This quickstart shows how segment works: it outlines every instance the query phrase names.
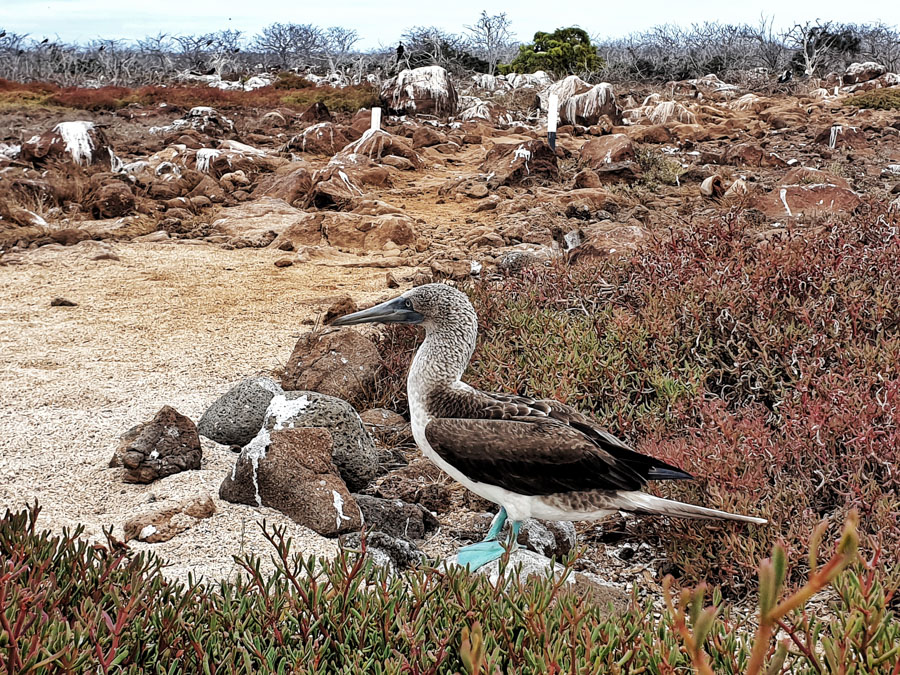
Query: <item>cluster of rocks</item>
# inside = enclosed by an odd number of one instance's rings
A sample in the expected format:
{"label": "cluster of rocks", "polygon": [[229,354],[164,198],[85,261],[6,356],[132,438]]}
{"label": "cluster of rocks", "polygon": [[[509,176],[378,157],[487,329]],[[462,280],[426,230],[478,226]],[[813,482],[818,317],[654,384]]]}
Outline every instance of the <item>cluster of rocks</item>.
{"label": "cluster of rocks", "polygon": [[[438,66],[403,71],[381,85],[380,95],[386,115],[380,128],[372,128],[372,110],[335,114],[318,102],[302,113],[282,107],[245,120],[234,120],[207,106],[184,111],[131,108],[116,113],[124,120],[154,122],[141,144],[111,144],[111,129],[89,121],[61,123],[17,146],[3,145],[0,154],[11,191],[61,204],[50,217],[75,218],[77,210],[91,217],[62,237],[43,215],[15,206],[0,208],[0,226],[15,224],[3,241],[32,246],[91,238],[200,239],[225,247],[269,247],[284,252],[275,265],[356,255],[372,266],[417,268],[433,277],[464,279],[490,269],[508,271],[562,256],[616,255],[639,244],[653,226],[670,218],[674,209],[712,212],[744,199],[760,217],[780,222],[851,211],[859,204],[858,193],[872,174],[883,183],[892,180],[898,127],[886,114],[841,106],[841,97],[858,89],[894,86],[895,75],[867,62],[832,77],[836,88],[826,95],[817,89],[793,97],[761,95],[710,76],[667,84],[661,92],[616,91],[609,83],[590,84],[573,75],[554,83],[546,74],[473,77],[459,92],[453,78]],[[436,205],[456,200],[466,221],[422,218],[402,201],[421,191],[420,175],[434,171],[452,175],[434,189]],[[89,173],[84,199],[76,205],[46,173],[60,162],[79,164]],[[808,173],[798,185],[789,171],[809,166],[836,176],[831,164],[873,162],[864,178],[857,169],[846,185],[830,180],[814,185]],[[552,94],[560,101],[556,149],[547,145],[543,123]],[[650,198],[637,198],[626,189],[637,184],[651,186]],[[521,109],[509,106],[510,91],[530,102]]]}
{"label": "cluster of rocks", "polygon": [[[393,411],[375,408],[359,414],[349,401],[361,401],[380,368],[379,354],[369,339],[347,328],[317,331],[301,336],[279,382],[268,376],[247,377],[213,402],[196,424],[167,405],[150,420],[125,433],[111,463],[125,482],[151,483],[181,472],[200,469],[203,460],[200,435],[236,453],[235,465],[222,478],[218,498],[235,504],[276,509],[298,523],[325,537],[341,537],[342,546],[364,550],[378,562],[399,570],[424,560],[420,545],[441,527],[441,517],[451,518],[449,533],[460,541],[479,541],[487,532],[495,506],[462,489],[421,456],[409,458],[415,452],[408,421]],[[125,538],[154,543],[168,540],[216,513],[215,500],[205,494],[178,502],[166,500],[126,521]],[[575,532],[571,523],[545,523],[526,521],[519,535],[519,545],[541,557],[548,565],[551,557],[562,558],[575,547]],[[406,448],[398,462],[397,447]]]}

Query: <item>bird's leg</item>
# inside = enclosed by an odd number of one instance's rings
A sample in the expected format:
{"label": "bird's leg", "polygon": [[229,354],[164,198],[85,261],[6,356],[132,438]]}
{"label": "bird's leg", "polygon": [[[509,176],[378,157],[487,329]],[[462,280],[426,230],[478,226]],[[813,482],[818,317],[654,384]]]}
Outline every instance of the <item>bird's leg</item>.
{"label": "bird's leg", "polygon": [[[501,557],[507,549],[498,539],[500,533],[507,519],[507,511],[502,507],[494,518],[484,541],[462,547],[457,553],[457,562],[463,566],[467,566],[473,571]],[[513,542],[518,533],[519,523],[512,523],[515,534]]]}
{"label": "bird's leg", "polygon": [[507,513],[505,507],[502,507],[493,519],[488,532],[484,540],[485,541],[492,541],[497,539],[507,519]]}

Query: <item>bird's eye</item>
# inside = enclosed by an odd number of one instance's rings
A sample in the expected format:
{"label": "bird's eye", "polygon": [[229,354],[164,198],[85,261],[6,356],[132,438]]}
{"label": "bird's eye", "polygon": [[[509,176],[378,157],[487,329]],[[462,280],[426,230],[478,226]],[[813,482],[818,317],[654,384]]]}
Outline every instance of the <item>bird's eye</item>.
{"label": "bird's eye", "polygon": [[404,304],[407,309],[412,309],[413,306],[411,300],[407,299],[406,299]]}

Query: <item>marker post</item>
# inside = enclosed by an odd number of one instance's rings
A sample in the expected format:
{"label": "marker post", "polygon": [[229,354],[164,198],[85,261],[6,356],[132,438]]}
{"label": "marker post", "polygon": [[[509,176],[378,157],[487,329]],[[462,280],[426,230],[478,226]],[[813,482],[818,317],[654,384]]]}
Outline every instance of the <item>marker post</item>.
{"label": "marker post", "polygon": [[551,149],[555,152],[558,117],[559,99],[557,94],[550,94],[548,105],[548,142]]}
{"label": "marker post", "polygon": [[373,107],[371,111],[371,131],[380,130],[382,110],[380,107]]}

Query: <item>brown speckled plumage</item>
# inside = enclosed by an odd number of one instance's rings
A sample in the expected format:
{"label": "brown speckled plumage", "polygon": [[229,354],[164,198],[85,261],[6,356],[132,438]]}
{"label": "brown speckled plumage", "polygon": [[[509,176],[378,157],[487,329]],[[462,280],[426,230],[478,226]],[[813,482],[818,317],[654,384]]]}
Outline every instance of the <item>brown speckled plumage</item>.
{"label": "brown speckled plumage", "polygon": [[700,518],[722,518],[758,522],[763,520],[666,500],[641,492],[649,480],[690,479],[690,475],[661,461],[636,452],[576,409],[553,400],[537,400],[517,395],[488,393],[474,389],[461,380],[476,345],[477,316],[467,297],[458,290],[440,283],[412,288],[397,299],[338,320],[342,326],[368,321],[419,323],[425,328],[426,338],[414,357],[407,383],[413,435],[422,451],[445,471],[473,491],[504,506],[513,520],[534,516],[550,519],[599,518],[619,510]]}

